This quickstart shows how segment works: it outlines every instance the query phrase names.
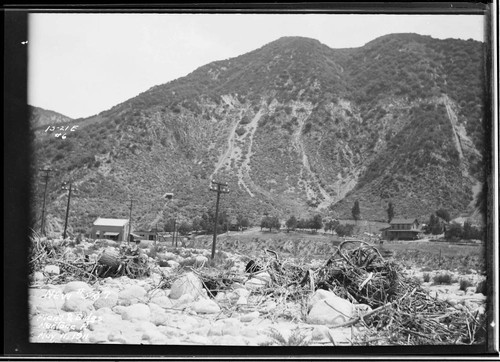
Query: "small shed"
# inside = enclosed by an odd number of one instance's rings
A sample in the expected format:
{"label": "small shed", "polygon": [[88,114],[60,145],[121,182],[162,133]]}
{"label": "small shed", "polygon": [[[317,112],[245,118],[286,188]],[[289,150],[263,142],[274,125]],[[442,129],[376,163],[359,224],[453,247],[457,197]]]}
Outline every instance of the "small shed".
{"label": "small shed", "polygon": [[129,219],[123,219],[101,218],[99,217],[94,221],[91,232],[91,239],[108,239],[116,241],[125,241],[128,235],[129,231]]}

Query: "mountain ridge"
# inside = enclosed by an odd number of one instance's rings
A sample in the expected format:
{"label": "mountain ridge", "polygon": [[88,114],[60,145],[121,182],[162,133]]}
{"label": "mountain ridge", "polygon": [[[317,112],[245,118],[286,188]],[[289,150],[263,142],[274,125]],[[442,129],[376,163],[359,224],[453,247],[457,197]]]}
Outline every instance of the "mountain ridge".
{"label": "mountain ridge", "polygon": [[[145,205],[138,205],[138,223],[146,226],[176,214],[181,218],[190,219],[211,209],[214,197],[206,191],[212,177],[227,180],[233,192],[224,196],[223,207],[231,213],[246,214],[256,223],[265,212],[285,219],[292,214],[299,217],[318,212],[331,217],[350,217],[350,206],[359,199],[363,218],[384,219],[386,204],[392,201],[400,215],[424,217],[442,206],[457,214],[472,213],[473,191],[483,177],[484,103],[483,44],[475,41],[443,41],[424,36],[398,34],[378,38],[359,48],[332,49],[312,38],[284,37],[237,57],[209,63],[178,79],[152,88],[93,117],[81,120],[81,128],[62,142],[52,139],[36,139],[36,163],[60,163],[61,175],[77,180],[87,196],[84,202],[75,206],[74,224],[86,228],[95,216],[122,217],[127,215],[123,195],[135,194]],[[157,196],[172,190],[177,197],[170,203],[164,203]],[[456,76],[465,70],[466,87]],[[103,198],[114,200],[103,206]],[[59,195],[54,184],[51,192]]]}

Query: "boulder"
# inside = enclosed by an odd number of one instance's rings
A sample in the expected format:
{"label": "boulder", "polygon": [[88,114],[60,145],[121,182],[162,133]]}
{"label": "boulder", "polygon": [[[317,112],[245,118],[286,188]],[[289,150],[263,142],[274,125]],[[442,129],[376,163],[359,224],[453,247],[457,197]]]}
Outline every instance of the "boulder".
{"label": "boulder", "polygon": [[42,272],[37,272],[33,273],[33,279],[35,282],[39,281],[43,281],[45,278]]}
{"label": "boulder", "polygon": [[46,265],[44,268],[44,272],[50,275],[58,275],[60,274],[60,270],[59,266],[55,265]]}
{"label": "boulder", "polygon": [[165,296],[155,296],[149,301],[161,307],[162,308],[173,308],[174,304],[174,302],[169,298]]}
{"label": "boulder", "polygon": [[348,301],[334,295],[325,299],[321,299],[313,304],[307,316],[306,322],[311,324],[338,325],[348,321],[353,317],[353,305]]}
{"label": "boulder", "polygon": [[66,284],[63,290],[63,291],[66,295],[68,293],[77,291],[81,293],[87,293],[92,291],[92,289],[87,283],[80,281],[73,281]]}
{"label": "boulder", "polygon": [[193,303],[192,308],[196,313],[205,314],[212,314],[219,313],[221,309],[220,308],[217,303],[210,299],[199,299],[197,302]]}
{"label": "boulder", "polygon": [[321,340],[328,339],[329,328],[327,326],[321,325],[316,325],[313,329],[312,333],[311,338],[317,340]]}
{"label": "boulder", "polygon": [[143,302],[147,293],[143,287],[137,285],[133,285],[126,288],[119,293],[118,298],[118,304],[126,306],[140,302]]}
{"label": "boulder", "polygon": [[61,309],[68,312],[88,312],[93,310],[92,301],[88,300],[84,298],[83,294],[78,291],[74,291],[66,294],[66,299]]}
{"label": "boulder", "polygon": [[208,262],[209,261],[208,258],[202,255],[199,255],[195,257],[195,262],[194,266],[197,268],[205,266]]}
{"label": "boulder", "polygon": [[308,302],[308,311],[310,311],[313,305],[317,303],[318,301],[329,298],[330,297],[334,297],[337,295],[332,292],[323,289],[319,289],[314,292],[314,293],[310,298]]}
{"label": "boulder", "polygon": [[190,295],[196,300],[198,297],[203,295],[202,291],[203,289],[202,282],[196,274],[190,272],[185,274],[175,281],[172,285],[170,294],[168,298],[174,299],[178,299],[182,296],[187,294]]}
{"label": "boulder", "polygon": [[179,267],[180,265],[177,261],[173,260],[169,260],[166,262],[167,264],[170,268],[174,268],[174,269]]}
{"label": "boulder", "polygon": [[248,313],[241,316],[240,319],[241,322],[250,322],[255,319],[259,317],[259,313],[258,311],[255,311]]}
{"label": "boulder", "polygon": [[126,306],[121,315],[123,320],[128,320],[132,321],[136,320],[149,321],[150,319],[150,309],[148,305],[139,303],[140,304],[135,304],[127,307]]}
{"label": "boulder", "polygon": [[98,298],[98,299],[95,300],[94,304],[94,308],[97,310],[103,308],[113,308],[116,304],[117,306],[118,298],[118,293],[113,290],[109,289],[107,290],[103,290]]}
{"label": "boulder", "polygon": [[262,272],[262,273],[257,274],[245,283],[246,288],[251,290],[260,289],[266,286],[270,283],[271,279],[270,275],[266,272]]}

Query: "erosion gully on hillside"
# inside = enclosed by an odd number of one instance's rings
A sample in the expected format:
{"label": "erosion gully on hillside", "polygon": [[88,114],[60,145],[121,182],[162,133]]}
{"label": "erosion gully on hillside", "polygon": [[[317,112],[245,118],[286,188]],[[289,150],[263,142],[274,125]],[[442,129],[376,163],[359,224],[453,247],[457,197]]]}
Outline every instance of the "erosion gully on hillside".
{"label": "erosion gully on hillside", "polygon": [[[485,297],[471,284],[459,290],[453,286],[430,285],[427,275],[418,270],[408,270],[394,258],[392,253],[379,245],[359,240],[348,240],[338,243],[322,243],[320,250],[322,257],[306,261],[301,244],[287,240],[271,243],[260,240],[242,245],[237,237],[221,242],[214,259],[210,259],[210,242],[206,239],[196,240],[197,245],[178,247],[147,241],[132,245],[105,240],[64,240],[33,236],[29,263],[31,275],[29,309],[31,342],[152,344],[173,345],[309,345],[313,346],[374,345],[476,344],[485,342]],[[434,281],[441,281],[443,271],[434,271]],[[482,278],[476,273],[476,284]]]}

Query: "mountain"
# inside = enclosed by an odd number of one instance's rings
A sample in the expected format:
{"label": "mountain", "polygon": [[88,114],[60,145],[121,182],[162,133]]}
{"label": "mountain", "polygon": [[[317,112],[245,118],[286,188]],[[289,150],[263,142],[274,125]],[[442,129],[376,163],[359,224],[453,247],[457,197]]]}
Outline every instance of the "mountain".
{"label": "mountain", "polygon": [[[153,227],[171,217],[189,220],[215,208],[215,193],[208,190],[212,179],[228,182],[231,193],[221,195],[221,209],[232,215],[242,214],[257,223],[265,212],[285,220],[292,214],[299,218],[319,212],[326,216],[347,217],[355,200],[359,200],[362,219],[385,220],[387,203],[392,201],[397,217],[418,217],[424,220],[441,207],[458,216],[472,213],[484,178],[485,132],[485,44],[476,41],[440,40],[414,34],[394,34],[378,38],[360,48],[332,49],[316,40],[298,37],[284,37],[243,55],[202,66],[186,76],[150,89],[93,117],[74,121],[79,127],[64,139],[33,136],[35,152],[33,165],[50,164],[56,169],[49,185],[50,203],[48,212],[64,220],[66,198],[59,186],[62,179],[72,179],[80,190],[73,200],[69,224],[85,232],[96,217],[129,217],[130,196],[133,200],[133,223],[138,227]],[[41,187],[34,182],[35,212],[40,213]],[[174,200],[162,199],[164,192],[174,192]]]}
{"label": "mountain", "polygon": [[46,126],[65,124],[74,120],[71,118],[51,110],[46,110],[42,108],[33,106],[28,106],[28,110],[30,118],[30,124],[34,129],[38,129],[48,127]]}

